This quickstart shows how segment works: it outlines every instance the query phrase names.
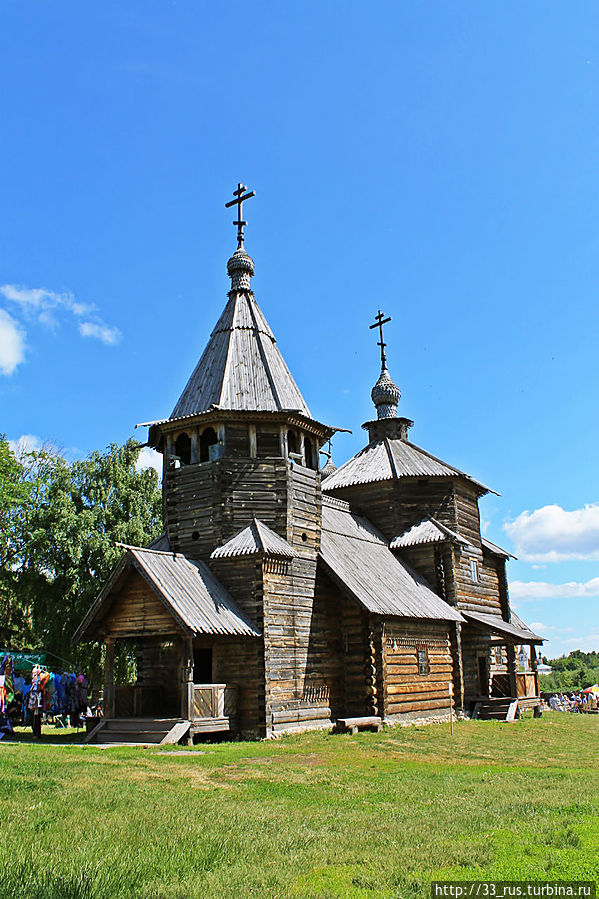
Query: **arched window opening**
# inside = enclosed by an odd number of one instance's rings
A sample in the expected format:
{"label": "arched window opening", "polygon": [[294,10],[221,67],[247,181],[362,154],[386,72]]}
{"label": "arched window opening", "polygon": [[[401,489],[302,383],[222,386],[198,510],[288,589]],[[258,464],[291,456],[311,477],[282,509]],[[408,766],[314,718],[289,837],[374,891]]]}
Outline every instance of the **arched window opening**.
{"label": "arched window opening", "polygon": [[316,469],[314,450],[312,442],[307,436],[304,440],[304,452],[306,468],[307,467],[311,469]]}
{"label": "arched window opening", "polygon": [[292,430],[288,430],[287,437],[288,453],[298,453],[298,443],[296,433]]}
{"label": "arched window opening", "polygon": [[205,462],[210,460],[210,447],[218,443],[218,438],[216,433],[212,427],[207,427],[200,436],[200,455],[199,462]]}
{"label": "arched window opening", "polygon": [[185,433],[180,433],[176,440],[175,447],[175,455],[179,458],[182,465],[186,465],[190,464],[191,456],[191,438]]}

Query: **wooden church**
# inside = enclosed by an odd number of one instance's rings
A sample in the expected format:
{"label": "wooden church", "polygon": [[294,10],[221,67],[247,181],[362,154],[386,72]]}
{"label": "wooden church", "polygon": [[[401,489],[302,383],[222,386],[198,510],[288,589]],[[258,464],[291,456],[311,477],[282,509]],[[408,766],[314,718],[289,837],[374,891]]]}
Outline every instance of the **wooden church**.
{"label": "wooden church", "polygon": [[[534,647],[543,641],[510,611],[506,570],[508,553],[481,536],[478,501],[489,488],[409,441],[410,420],[396,416],[400,392],[387,371],[381,312],[374,327],[379,327],[382,371],[371,393],[377,416],[367,423],[368,445],[336,470],[330,460],[320,471],[319,455],[336,430],[314,419],[283,358],[250,286],[255,264],[244,248],[243,202],[253,195],[240,184],[230,205],[237,205],[238,248],[226,265],[232,283],[225,308],[170,417],[149,423],[149,444],[163,455],[164,536],[148,547],[129,547],[76,632],[74,639],[105,642],[104,719],[91,739],[166,742],[221,730],[247,737],[331,724],[339,719],[377,717],[384,721],[449,714],[449,709],[503,716],[519,704],[539,705]],[[114,683],[114,647],[121,640],[136,648],[137,683]],[[531,671],[517,672],[516,646],[531,646]]]}

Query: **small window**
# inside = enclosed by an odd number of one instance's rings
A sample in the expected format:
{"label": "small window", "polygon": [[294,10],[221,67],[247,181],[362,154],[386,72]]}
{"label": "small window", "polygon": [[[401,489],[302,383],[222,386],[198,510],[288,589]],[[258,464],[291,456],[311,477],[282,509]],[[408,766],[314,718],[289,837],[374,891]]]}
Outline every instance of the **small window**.
{"label": "small window", "polygon": [[288,453],[298,453],[298,447],[297,438],[295,432],[291,430],[288,430],[287,435]]}
{"label": "small window", "polygon": [[202,433],[200,439],[200,462],[206,462],[211,460],[211,452],[210,447],[218,445],[218,438],[216,432],[212,427],[207,427]]}
{"label": "small window", "polygon": [[418,672],[420,676],[425,676],[429,674],[429,666],[427,650],[425,649],[417,649]]}
{"label": "small window", "polygon": [[314,469],[316,468],[315,462],[312,442],[309,438],[305,438],[304,443],[304,449],[305,463],[307,468]]}
{"label": "small window", "polygon": [[479,583],[480,580],[478,562],[475,560],[470,560],[471,579],[473,583]]}
{"label": "small window", "polygon": [[191,454],[191,438],[185,433],[180,433],[176,440],[175,447],[175,454],[179,459],[182,465],[186,465],[190,464]]}

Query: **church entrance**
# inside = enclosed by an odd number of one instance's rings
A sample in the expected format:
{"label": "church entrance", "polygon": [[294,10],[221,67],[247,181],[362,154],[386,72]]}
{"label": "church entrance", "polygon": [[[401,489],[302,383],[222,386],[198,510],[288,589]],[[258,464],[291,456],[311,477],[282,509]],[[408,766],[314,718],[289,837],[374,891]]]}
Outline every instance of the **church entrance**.
{"label": "church entrance", "polygon": [[193,680],[194,684],[209,684],[213,683],[213,652],[212,647],[203,648],[194,648],[193,653]]}

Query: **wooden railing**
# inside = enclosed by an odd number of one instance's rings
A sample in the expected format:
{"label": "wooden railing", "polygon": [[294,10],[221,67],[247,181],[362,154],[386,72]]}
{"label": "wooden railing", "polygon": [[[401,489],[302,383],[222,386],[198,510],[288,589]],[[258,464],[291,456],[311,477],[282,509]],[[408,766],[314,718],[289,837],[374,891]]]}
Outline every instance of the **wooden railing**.
{"label": "wooden railing", "polygon": [[234,717],[237,713],[237,687],[224,684],[193,684],[193,703],[192,718],[197,719]]}
{"label": "wooden railing", "polygon": [[539,697],[538,676],[536,672],[519,672],[516,674],[517,686],[517,698]]}
{"label": "wooden railing", "polygon": [[[530,698],[539,696],[538,683],[538,676],[536,672],[516,672],[517,690],[517,694],[515,698]],[[513,690],[509,674],[494,674],[492,682],[492,697],[511,697]]]}

